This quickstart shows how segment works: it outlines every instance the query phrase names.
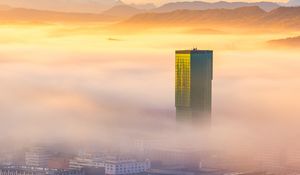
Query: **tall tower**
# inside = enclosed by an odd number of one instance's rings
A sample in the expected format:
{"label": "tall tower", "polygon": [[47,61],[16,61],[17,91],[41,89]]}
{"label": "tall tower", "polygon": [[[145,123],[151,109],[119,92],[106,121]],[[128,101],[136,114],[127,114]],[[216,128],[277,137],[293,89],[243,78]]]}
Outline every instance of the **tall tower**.
{"label": "tall tower", "polygon": [[180,50],[176,51],[176,117],[178,121],[190,121],[194,123],[200,122],[201,123],[209,123],[211,119],[212,93],[213,67],[213,51],[205,50],[200,50],[195,49],[191,50]]}

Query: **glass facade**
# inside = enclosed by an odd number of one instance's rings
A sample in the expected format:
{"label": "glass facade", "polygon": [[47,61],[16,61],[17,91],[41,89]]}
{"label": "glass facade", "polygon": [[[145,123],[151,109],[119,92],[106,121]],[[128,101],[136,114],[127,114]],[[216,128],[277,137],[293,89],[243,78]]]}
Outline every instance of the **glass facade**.
{"label": "glass facade", "polygon": [[190,54],[177,54],[176,57],[176,106],[189,107],[190,105],[191,94],[190,93],[191,88],[190,83],[191,78],[190,59]]}
{"label": "glass facade", "polygon": [[176,100],[176,115],[178,120],[192,119],[192,121],[197,120],[210,120],[211,116],[211,107],[212,99],[211,101],[212,91],[213,67],[213,51],[195,50],[183,50],[181,51],[176,51],[176,88],[175,92]]}

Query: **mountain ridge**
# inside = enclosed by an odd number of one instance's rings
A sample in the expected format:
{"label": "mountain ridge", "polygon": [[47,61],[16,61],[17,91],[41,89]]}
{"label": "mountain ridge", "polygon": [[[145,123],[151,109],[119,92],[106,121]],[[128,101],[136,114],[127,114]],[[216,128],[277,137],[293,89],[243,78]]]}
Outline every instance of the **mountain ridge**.
{"label": "mountain ridge", "polygon": [[155,22],[175,22],[183,24],[188,21],[191,22],[199,21],[201,20],[202,22],[207,21],[213,19],[220,19],[228,20],[231,18],[243,20],[243,17],[247,18],[253,15],[256,16],[261,14],[265,14],[266,12],[260,8],[255,6],[251,6],[253,7],[243,7],[235,9],[219,9],[197,10],[178,10],[170,12],[162,13],[149,13],[139,14],[132,17],[125,21],[128,23],[144,22],[148,23]]}
{"label": "mountain ridge", "polygon": [[124,18],[132,16],[137,14],[147,12],[144,10],[138,9],[129,5],[118,5],[116,6],[115,6],[101,13],[101,14],[106,15],[118,17]]}
{"label": "mountain ridge", "polygon": [[138,26],[136,25],[154,27],[169,26],[173,26],[184,27],[186,26],[199,27],[199,26],[207,28],[212,27],[218,28],[222,26],[224,28],[229,27],[234,28],[242,27],[251,29],[268,27],[273,26],[279,29],[290,29],[292,30],[300,28],[300,7],[280,7],[274,10],[267,12],[256,6],[250,7],[243,7],[235,9],[220,9],[198,10],[177,10],[172,12],[160,13],[153,13],[155,12],[140,14],[136,15],[120,23],[120,25],[129,26]]}
{"label": "mountain ridge", "polygon": [[[153,28],[174,26],[172,27],[189,27],[203,29],[201,28],[216,29],[221,27],[226,28],[237,28],[242,27],[251,29],[260,28],[267,28],[272,26],[274,30],[281,29],[300,29],[300,7],[280,7],[274,10],[267,12],[256,6],[252,6],[248,7],[244,7],[233,9],[220,9],[198,10],[178,10],[171,12],[162,13],[148,12],[139,13],[133,16],[120,21],[121,19],[108,14],[77,13],[72,12],[68,13],[66,12],[46,11],[21,8],[12,8],[4,10],[0,10],[0,22],[25,22],[29,21],[46,22],[103,22],[101,21],[117,22],[114,26],[121,26],[132,27],[134,32],[136,25],[143,29],[147,27]],[[131,10],[133,7],[129,7]]]}
{"label": "mountain ridge", "polygon": [[41,10],[22,8],[9,8],[11,9],[4,10],[0,10],[0,19],[1,21],[10,22],[93,22],[108,21],[115,20],[115,17],[109,16],[107,15],[88,13],[64,12],[45,10]]}
{"label": "mountain ridge", "polygon": [[156,8],[156,6],[152,3],[138,4],[133,3],[129,4],[130,6],[138,9],[145,10],[151,10]]}
{"label": "mountain ridge", "polygon": [[18,0],[0,0],[0,4],[2,4],[10,6],[14,8],[23,8],[30,9],[43,10],[54,11],[67,12],[88,13],[98,13],[109,8],[114,7],[112,6],[123,4],[123,2],[119,0],[77,0],[73,1],[67,0]]}
{"label": "mountain ridge", "polygon": [[272,46],[285,47],[293,47],[298,48],[300,45],[300,36],[295,36],[297,37],[291,37],[282,39],[272,40],[268,41],[268,44]]}
{"label": "mountain ridge", "polygon": [[271,2],[263,2],[265,1],[249,3],[250,2],[232,2],[222,1],[214,2],[196,1],[188,2],[190,1],[185,1],[181,2],[175,2],[167,3],[155,9],[154,12],[170,12],[176,10],[184,9],[189,10],[198,10],[217,9],[223,9],[221,8],[228,9],[232,9],[249,6],[257,6],[266,11],[270,11],[279,7],[279,5],[275,3]]}
{"label": "mountain ridge", "polygon": [[271,2],[255,2],[251,3],[241,2],[231,2],[221,1],[215,2],[195,1],[191,2],[187,1],[166,3],[158,7],[151,3],[145,4],[141,3],[137,4],[124,3],[123,1],[119,0],[78,0],[70,2],[69,0],[32,0],[28,1],[16,0],[0,0],[0,4],[8,5],[14,8],[23,8],[41,10],[45,10],[65,12],[90,13],[100,13],[106,11],[115,6],[124,5],[130,6],[136,9],[143,10],[150,10],[154,12],[168,12],[181,9],[194,10],[219,9],[224,8],[228,9],[232,9],[247,6],[258,6],[264,10],[269,11],[279,7],[279,5],[275,3]]}
{"label": "mountain ridge", "polygon": [[8,10],[12,8],[13,7],[7,6],[9,5],[4,5],[0,4],[0,10]]}
{"label": "mountain ridge", "polygon": [[270,11],[280,7],[278,4],[270,2],[257,2],[253,3],[239,2],[232,2],[220,1],[211,3],[203,1],[195,1],[191,2],[177,2],[167,3],[159,7],[150,9],[140,9],[131,5],[128,5],[124,3],[121,5],[117,5],[103,12],[103,14],[115,16],[119,16],[121,20],[125,18],[123,17],[130,17],[137,14],[142,13],[150,12],[159,13],[163,13],[170,12],[178,10],[201,10],[222,9],[234,9],[238,8],[245,7],[257,6],[266,11]]}

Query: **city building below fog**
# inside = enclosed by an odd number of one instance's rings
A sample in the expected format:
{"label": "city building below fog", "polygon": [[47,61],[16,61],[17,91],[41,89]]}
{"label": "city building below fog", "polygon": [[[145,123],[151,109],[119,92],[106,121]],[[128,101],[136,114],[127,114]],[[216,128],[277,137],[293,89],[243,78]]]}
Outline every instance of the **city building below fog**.
{"label": "city building below fog", "polygon": [[100,155],[102,154],[96,155],[85,153],[81,153],[77,155],[77,156],[70,160],[70,169],[83,169],[86,173],[88,175],[98,175],[102,172],[107,175],[126,175],[142,173],[151,168],[151,164],[149,159],[134,159],[136,158],[130,156],[110,155]]}
{"label": "city building below fog", "polygon": [[92,154],[84,152],[79,152],[78,155],[71,159],[69,163],[69,167],[72,169],[78,169],[86,167],[90,167],[97,168],[105,167],[105,157],[104,155]]}
{"label": "city building below fog", "polygon": [[105,163],[105,171],[106,175],[122,175],[133,174],[137,174],[145,172],[151,168],[151,165],[150,160],[146,159],[147,160],[136,160],[131,158],[127,158],[118,156],[112,156],[108,158]]}
{"label": "city building below fog", "polygon": [[25,153],[25,164],[28,166],[41,167],[45,168],[48,167],[48,163],[50,159],[50,154],[45,147],[39,146],[34,146],[36,147],[32,147],[29,151]]}
{"label": "city building below fog", "polygon": [[37,167],[27,166],[5,166],[7,167],[2,167],[0,170],[0,175],[84,175],[84,172],[81,170],[65,170],[53,169]]}

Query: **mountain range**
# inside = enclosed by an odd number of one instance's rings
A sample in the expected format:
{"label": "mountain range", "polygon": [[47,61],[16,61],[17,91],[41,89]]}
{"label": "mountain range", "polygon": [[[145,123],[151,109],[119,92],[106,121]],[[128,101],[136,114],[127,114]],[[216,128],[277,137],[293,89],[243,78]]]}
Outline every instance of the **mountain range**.
{"label": "mountain range", "polygon": [[[190,1],[170,2],[162,5],[158,7],[151,3],[127,4],[120,0],[0,0],[0,9],[1,10],[3,6],[8,6],[16,8],[24,8],[40,10],[67,12],[94,13],[100,13],[102,12],[107,14],[110,13],[115,14],[119,16],[125,15],[126,16],[134,15],[141,12],[157,12],[161,13],[170,12],[177,10],[196,10],[219,9],[233,9],[243,7],[253,6],[257,6],[266,11],[270,11],[275,9],[281,6],[300,6],[300,0],[291,0],[287,3],[283,3],[267,2],[264,1],[260,2],[234,2],[220,1],[216,2],[198,1]],[[119,9],[122,12],[118,12]]]}
{"label": "mountain range", "polygon": [[246,7],[257,6],[266,11],[270,11],[280,7],[278,4],[270,2],[256,2],[252,3],[238,2],[228,2],[222,1],[211,3],[206,2],[202,1],[195,1],[193,2],[184,2],[168,3],[161,6],[157,8],[153,8],[143,9],[135,7],[131,5],[121,4],[113,7],[103,12],[103,14],[113,16],[126,18],[140,13],[147,13],[151,12],[156,13],[163,13],[170,12],[178,10],[198,10],[219,9],[234,9],[242,7]]}
{"label": "mountain range", "polygon": [[172,11],[185,9],[188,10],[198,10],[217,9],[233,9],[241,7],[253,6],[257,6],[266,11],[270,11],[279,7],[279,5],[275,3],[271,2],[255,2],[251,3],[245,2],[230,2],[222,1],[210,3],[210,2],[199,1],[196,1],[192,2],[178,2],[168,3],[159,7],[154,10],[156,12],[170,12]]}
{"label": "mountain range", "polygon": [[285,29],[291,30],[300,29],[300,7],[280,7],[270,11],[266,11],[258,6],[249,6],[232,9],[230,8],[221,8],[201,10],[182,9],[169,12],[156,12],[157,9],[151,10],[140,9],[127,5],[121,4],[123,5],[117,5],[101,13],[86,13],[62,12],[21,8],[14,8],[4,5],[0,7],[0,21],[3,22],[100,22],[104,21],[117,22],[113,27],[124,26],[134,29],[140,29],[162,27],[190,27],[194,33],[196,31],[214,31],[221,27],[224,29],[229,28],[246,28],[250,29],[265,28],[270,28],[278,30]]}
{"label": "mountain range", "polygon": [[115,6],[101,13],[104,15],[115,16],[115,17],[126,18],[137,14],[146,12],[146,10],[136,8],[129,5],[119,5]]}
{"label": "mountain range", "polygon": [[272,46],[285,47],[291,47],[298,48],[300,45],[300,36],[296,36],[298,37],[285,38],[285,39],[272,40],[267,43]]}
{"label": "mountain range", "polygon": [[[152,3],[138,4],[133,3],[129,4],[130,6],[138,9],[147,10],[151,10],[156,8],[156,6]],[[124,5],[126,5],[125,3]]]}
{"label": "mountain range", "polygon": [[11,9],[11,7],[7,5],[0,5],[0,10],[7,10]]}
{"label": "mountain range", "polygon": [[[211,3],[203,1],[184,2],[173,2],[164,4],[161,6],[157,7],[153,4],[149,3],[143,4],[127,4],[120,0],[25,0],[0,0],[0,4],[6,5],[17,8],[24,8],[40,10],[58,11],[65,12],[70,12],[93,13],[100,13],[102,12],[107,13],[110,11],[117,14],[117,10],[124,11],[119,13],[121,15],[129,16],[129,14],[136,14],[136,12],[140,10],[144,11],[159,12],[170,12],[176,10],[180,10],[184,9],[189,10],[195,10],[218,9],[232,9],[241,7],[252,6],[258,6],[266,11],[270,11],[274,9],[279,7],[279,5],[275,3],[271,2],[255,2],[251,3],[241,2],[229,2],[223,1],[215,2]],[[291,0],[291,5],[295,1],[300,1],[298,0]],[[128,8],[123,10],[124,6],[125,6]],[[118,6],[123,6],[122,9]],[[132,9],[128,9],[130,7]]]}
{"label": "mountain range", "polygon": [[3,22],[42,22],[40,23],[49,22],[93,22],[108,21],[112,21],[116,20],[116,18],[111,16],[100,14],[81,13],[69,12],[58,12],[54,11],[38,10],[31,9],[17,8],[8,8],[4,10],[0,10],[0,21]]}
{"label": "mountain range", "polygon": [[256,6],[251,7],[244,7],[233,9],[221,9],[199,10],[178,10],[170,12],[162,13],[145,13],[136,15],[120,23],[120,25],[127,26],[134,26],[135,29],[138,26],[142,26],[142,28],[149,27],[161,27],[166,26],[183,27],[187,26],[192,27],[211,27],[218,28],[222,26],[222,28],[239,27],[255,28],[259,28],[276,27],[276,29],[300,29],[300,7],[280,7],[274,10],[267,12]]}
{"label": "mountain range", "polygon": [[112,6],[123,4],[120,0],[0,0],[0,4],[3,4],[8,5],[12,7],[19,8],[24,8],[42,10],[60,11],[63,12],[72,12],[93,13],[98,13],[109,8],[114,7]]}

